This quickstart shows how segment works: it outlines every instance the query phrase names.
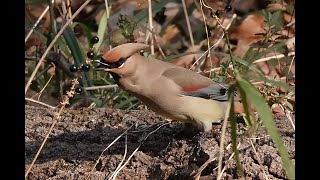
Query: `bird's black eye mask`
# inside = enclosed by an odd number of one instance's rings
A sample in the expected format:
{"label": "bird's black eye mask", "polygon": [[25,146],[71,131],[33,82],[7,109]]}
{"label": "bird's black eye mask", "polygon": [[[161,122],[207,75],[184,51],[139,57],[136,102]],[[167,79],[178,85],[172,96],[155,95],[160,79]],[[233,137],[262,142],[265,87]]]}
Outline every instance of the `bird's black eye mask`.
{"label": "bird's black eye mask", "polygon": [[96,71],[100,71],[104,69],[108,69],[117,68],[121,67],[127,60],[130,56],[124,58],[120,58],[117,62],[111,63],[106,62],[102,56],[100,60],[98,60],[96,61],[100,63],[99,65],[96,69]]}

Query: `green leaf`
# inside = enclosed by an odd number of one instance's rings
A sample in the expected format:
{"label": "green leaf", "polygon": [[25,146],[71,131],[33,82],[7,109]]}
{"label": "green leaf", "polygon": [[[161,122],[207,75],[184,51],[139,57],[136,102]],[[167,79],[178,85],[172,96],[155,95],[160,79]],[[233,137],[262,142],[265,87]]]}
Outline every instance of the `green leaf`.
{"label": "green leaf", "polygon": [[244,55],[242,59],[245,61],[246,61],[250,62],[251,58],[252,60],[254,56],[257,52],[256,49],[255,51],[253,46],[250,46]]}
{"label": "green leaf", "polygon": [[241,88],[246,94],[248,98],[255,108],[258,114],[266,128],[268,133],[271,137],[281,157],[284,168],[289,178],[289,179],[293,180],[295,179],[294,168],[293,164],[289,157],[286,147],[285,147],[281,138],[278,132],[277,127],[274,121],[274,117],[270,108],[267,104],[265,100],[261,95],[257,89],[249,82],[243,78],[238,74],[237,74],[236,78],[239,88]]}
{"label": "green leaf", "polygon": [[84,54],[80,48],[79,44],[77,40],[73,31],[70,26],[68,26],[63,33],[63,36],[66,41],[67,44],[71,52],[74,59],[75,64],[79,66],[81,64],[85,62],[84,55]]}
{"label": "green leaf", "polygon": [[[79,45],[79,44],[75,36],[75,35],[70,26],[68,26],[63,33],[63,36],[72,54],[75,64],[78,66],[85,63],[84,53],[83,52]],[[87,77],[89,76],[87,72],[81,72],[81,77],[82,75],[81,81],[83,86],[86,87],[91,86],[91,83],[89,78]],[[84,91],[85,95],[87,95],[87,91]],[[91,94],[90,92],[89,94]]]}
{"label": "green leaf", "polygon": [[277,58],[273,58],[269,60],[268,59],[267,63],[272,66],[277,66],[279,63]]}
{"label": "green leaf", "polygon": [[74,30],[75,27],[78,26],[81,28],[85,35],[87,39],[87,42],[90,43],[90,39],[91,40],[93,36],[92,37],[91,31],[87,25],[83,23],[79,22],[72,22],[74,23],[69,26]]}
{"label": "green leaf", "polygon": [[230,87],[228,90],[229,103],[231,103],[230,110],[229,118],[231,125],[231,133],[232,147],[233,151],[235,154],[234,159],[235,157],[236,164],[238,171],[243,178],[244,176],[244,174],[243,169],[241,165],[239,156],[239,152],[237,148],[237,130],[236,119],[234,111],[234,86],[230,86]]}
{"label": "green leaf", "polygon": [[260,81],[265,81],[263,82],[269,83],[275,86],[283,87],[284,88],[291,92],[295,92],[295,88],[291,86],[290,86],[287,84],[280,81],[275,80],[273,79],[267,78],[263,76],[257,77],[258,76],[254,76],[247,74],[243,76],[246,77],[249,79]]}
{"label": "green leaf", "polygon": [[240,95],[242,102],[242,103],[244,107],[246,118],[244,118],[247,125],[251,127],[254,123],[254,121],[253,123],[250,115],[248,102],[247,99],[248,101],[246,94],[243,90],[244,89],[239,88]]}
{"label": "green leaf", "polygon": [[270,47],[263,51],[257,54],[254,58],[254,60],[260,59],[261,58],[269,53],[276,51],[279,52],[283,52],[283,47],[287,45],[283,42],[279,42],[281,43],[276,43]]}
{"label": "green leaf", "polygon": [[107,27],[108,19],[109,19],[109,15],[107,15],[106,11],[105,11],[100,21],[98,29],[97,36],[99,38],[99,42],[93,46],[97,48],[95,49],[100,49],[101,45],[103,41],[104,37]]}
{"label": "green leaf", "polygon": [[274,32],[276,32],[281,29],[282,26],[283,28],[283,12],[279,10],[279,11],[274,12],[272,15],[271,21],[270,23],[271,27],[272,25],[276,26],[274,28]]}

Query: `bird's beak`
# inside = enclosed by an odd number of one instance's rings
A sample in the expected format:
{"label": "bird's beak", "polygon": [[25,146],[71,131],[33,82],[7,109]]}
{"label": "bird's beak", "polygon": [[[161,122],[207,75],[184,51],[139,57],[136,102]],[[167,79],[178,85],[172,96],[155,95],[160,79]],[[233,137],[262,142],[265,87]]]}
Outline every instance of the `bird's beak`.
{"label": "bird's beak", "polygon": [[109,67],[103,64],[101,64],[95,68],[95,71],[110,71]]}
{"label": "bird's beak", "polygon": [[110,71],[110,66],[107,65],[109,64],[101,63],[102,62],[98,60],[97,62],[100,63],[95,69],[95,71]]}

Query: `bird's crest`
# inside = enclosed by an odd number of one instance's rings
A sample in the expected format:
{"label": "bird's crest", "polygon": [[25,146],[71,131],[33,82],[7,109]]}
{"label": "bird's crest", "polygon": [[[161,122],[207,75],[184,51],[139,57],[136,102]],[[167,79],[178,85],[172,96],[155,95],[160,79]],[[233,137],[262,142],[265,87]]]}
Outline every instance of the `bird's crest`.
{"label": "bird's crest", "polygon": [[145,49],[149,47],[148,45],[140,43],[126,43],[128,44],[123,44],[116,47],[112,49],[107,52],[102,56],[103,60],[107,62],[108,63],[114,63],[118,61],[122,58],[130,57],[133,54],[140,50],[141,50]]}

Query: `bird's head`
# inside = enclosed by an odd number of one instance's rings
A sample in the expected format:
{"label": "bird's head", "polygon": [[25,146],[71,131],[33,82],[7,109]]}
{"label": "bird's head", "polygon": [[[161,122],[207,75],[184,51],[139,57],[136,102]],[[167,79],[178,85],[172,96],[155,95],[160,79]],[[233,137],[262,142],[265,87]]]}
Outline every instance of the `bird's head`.
{"label": "bird's head", "polygon": [[116,47],[110,50],[103,55],[99,61],[100,65],[96,68],[96,71],[102,71],[111,72],[115,73],[119,75],[121,73],[121,69],[126,69],[125,65],[127,61],[132,55],[138,51],[148,48],[149,46],[145,44],[139,43],[126,43],[128,44],[123,44]]}

